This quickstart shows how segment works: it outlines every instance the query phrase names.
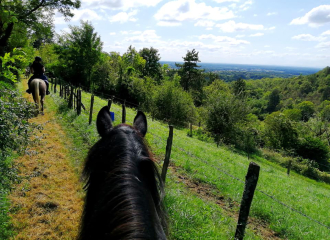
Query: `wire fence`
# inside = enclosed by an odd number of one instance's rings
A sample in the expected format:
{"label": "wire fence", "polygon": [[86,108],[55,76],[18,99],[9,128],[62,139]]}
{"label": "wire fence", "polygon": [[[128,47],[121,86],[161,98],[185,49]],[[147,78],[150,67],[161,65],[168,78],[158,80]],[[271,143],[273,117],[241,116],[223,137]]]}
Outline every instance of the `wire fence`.
{"label": "wire fence", "polygon": [[[311,217],[299,210],[281,201],[274,196],[270,194],[269,194],[263,190],[256,189],[256,191],[262,194],[273,201],[283,206],[292,211],[297,213],[302,216],[327,229],[330,230],[330,226],[327,225]],[[236,181],[241,182],[239,183],[245,184],[245,181],[224,170],[223,170],[224,166],[223,164],[219,163],[217,164],[223,167],[223,168],[220,168],[201,158],[194,155],[189,151],[185,150],[185,149],[178,146],[173,147],[184,153],[188,156],[196,159],[206,164],[210,165],[215,169],[223,173]],[[89,89],[82,87],[78,87],[80,88],[86,92],[92,94],[96,94],[100,98],[116,100],[120,103],[123,104],[128,104],[139,109],[140,105],[125,100],[117,96],[113,95],[106,94],[95,91],[91,92],[87,90]],[[150,133],[154,136],[160,140],[163,140],[163,138],[153,133]],[[183,123],[186,124],[188,123]]]}

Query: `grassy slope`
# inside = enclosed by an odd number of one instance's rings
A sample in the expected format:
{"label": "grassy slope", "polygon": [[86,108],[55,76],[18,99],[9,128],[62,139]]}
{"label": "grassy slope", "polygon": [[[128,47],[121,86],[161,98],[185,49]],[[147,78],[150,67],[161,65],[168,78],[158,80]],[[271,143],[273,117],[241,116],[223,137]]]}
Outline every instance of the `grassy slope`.
{"label": "grassy slope", "polygon": [[[243,181],[246,173],[249,162],[246,157],[235,153],[225,148],[218,148],[213,144],[207,143],[188,137],[185,130],[175,129],[171,160],[175,165],[184,169],[192,178],[210,185],[217,189],[230,201],[240,202],[242,192],[244,187],[242,183],[234,179],[220,170],[224,170]],[[233,235],[235,222],[223,216],[220,209],[211,203],[201,201],[191,194],[186,192],[184,187],[180,187],[170,175],[167,187],[167,195],[166,200],[169,206],[172,225],[171,234],[173,238],[183,239],[204,237],[226,239]],[[259,158],[255,160],[261,167],[261,171],[257,188],[275,197],[288,205],[329,226],[328,209],[330,202],[330,194],[328,185],[311,180],[293,173],[290,177],[286,177],[286,169],[282,168],[263,159]],[[261,193],[257,191],[252,206],[251,215],[267,221],[272,229],[279,233],[283,238],[294,239],[327,239],[330,234],[330,230],[313,222],[306,218],[290,210]],[[158,156],[164,155],[168,130],[167,125],[148,119],[149,127],[149,133],[147,137],[154,153]],[[71,113],[70,122],[91,146],[97,139],[97,134],[94,125],[88,126],[88,110],[78,117]],[[95,122],[97,112],[108,102],[95,97],[93,120]],[[121,121],[121,107],[113,104],[112,109],[116,115],[115,125]],[[127,109],[127,122],[131,124],[135,114],[133,110]],[[90,95],[83,92],[83,102],[89,110]],[[255,238],[251,235],[246,239]]]}
{"label": "grassy slope", "polygon": [[[217,148],[215,144],[205,143],[187,136],[187,131],[175,129],[173,143],[171,160],[174,164],[183,168],[194,178],[202,182],[208,183],[218,189],[227,197],[239,203],[241,199],[244,185],[219,170],[224,170],[230,174],[244,181],[249,162],[246,157],[231,151],[225,148]],[[330,227],[330,220],[328,217],[328,207],[330,204],[330,186],[301,176],[297,174],[293,173],[288,177],[285,169],[266,160],[261,158],[257,158],[253,160],[261,166],[261,171],[258,184],[257,189],[265,192],[273,196],[277,199]],[[269,222],[271,228],[285,238],[294,239],[327,239],[330,234],[330,230],[285,207],[272,199],[259,192],[256,192],[251,211],[251,215],[260,218]],[[149,134],[147,138],[153,150],[156,155],[162,155],[165,151],[166,141],[168,134],[168,127],[164,124],[154,121],[149,118]],[[95,121],[97,112],[106,102],[97,98],[93,116]],[[121,109],[118,105],[111,108],[115,112],[117,119],[121,119]],[[89,107],[90,97],[89,93],[83,95],[84,103]],[[134,111],[127,110],[128,121],[130,124],[134,116]],[[168,189],[170,197],[172,189]]]}
{"label": "grassy slope", "polygon": [[[231,239],[234,235],[236,224],[236,220],[226,215],[221,208],[212,202],[204,201],[200,199],[195,195],[187,191],[185,186],[176,183],[175,177],[168,173],[166,196],[166,203],[168,207],[171,224],[170,235],[170,239]],[[72,111],[68,111],[63,104],[63,100],[57,96],[53,96],[55,101],[58,105],[58,111],[63,121],[61,121],[62,125],[65,129],[81,156],[84,155],[86,156],[88,148],[98,140],[98,135],[96,131],[95,124],[88,125],[88,111],[84,111],[79,117]],[[93,123],[95,122],[97,113],[103,106],[107,104],[105,100],[95,98],[93,119]],[[113,105],[111,110],[115,112],[115,125],[121,123],[121,107],[117,105]],[[127,109],[127,123],[132,123],[136,112],[132,111],[131,109]],[[83,93],[82,100],[87,109],[89,109],[89,103],[90,95]],[[261,239],[257,236],[251,231],[247,230],[246,239]],[[157,122],[152,123],[149,119],[150,130]],[[165,149],[154,149],[157,154],[158,151],[163,153]],[[149,142],[152,143],[151,134],[147,134]],[[78,158],[76,164],[78,168],[81,164]],[[84,159],[80,158],[81,162]]]}

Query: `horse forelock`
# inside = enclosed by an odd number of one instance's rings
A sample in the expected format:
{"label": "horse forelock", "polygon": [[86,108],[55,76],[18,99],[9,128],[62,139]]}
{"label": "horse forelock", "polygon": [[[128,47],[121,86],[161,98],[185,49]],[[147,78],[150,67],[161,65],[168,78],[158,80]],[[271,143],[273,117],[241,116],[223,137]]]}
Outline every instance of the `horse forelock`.
{"label": "horse forelock", "polygon": [[[108,135],[99,140],[91,149],[85,164],[84,174],[87,179],[87,192],[80,239],[87,239],[89,234],[96,229],[100,234],[105,231],[109,238],[114,239],[130,239],[139,238],[148,239],[159,238],[164,239],[159,230],[160,226],[155,226],[154,214],[165,228],[165,218],[162,209],[162,198],[160,194],[163,190],[159,174],[148,146],[140,133],[134,128],[125,124],[121,124],[110,131]],[[100,239],[103,239],[99,234]]]}

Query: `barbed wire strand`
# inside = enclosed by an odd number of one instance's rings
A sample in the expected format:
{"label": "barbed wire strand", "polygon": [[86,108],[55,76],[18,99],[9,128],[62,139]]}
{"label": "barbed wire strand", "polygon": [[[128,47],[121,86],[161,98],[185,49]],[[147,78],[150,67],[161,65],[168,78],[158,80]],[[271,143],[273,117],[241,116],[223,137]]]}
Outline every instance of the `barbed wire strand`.
{"label": "barbed wire strand", "polygon": [[[279,200],[273,196],[257,188],[256,191],[261,193],[268,197],[274,201],[289,209],[293,211],[322,226],[330,230],[330,227],[318,221],[298,210],[290,206]],[[210,165],[219,171],[223,172],[225,174],[235,180],[244,184],[246,182],[233,175],[217,167],[218,166]],[[181,151],[185,153],[189,156],[199,160],[207,164],[210,164],[207,161],[196,156],[195,156],[188,151],[182,148],[178,147],[175,148],[177,148]],[[114,95],[109,95],[101,93],[101,95],[111,98],[115,98],[129,104],[130,105],[134,105],[138,107],[139,107],[139,105],[132,103],[129,102],[123,99],[119,98]],[[93,94],[82,87],[78,87],[81,88],[86,92]],[[157,135],[153,134],[151,135],[158,136],[156,137],[163,139]],[[96,93],[100,93],[98,92],[93,92]],[[222,164],[219,165],[223,166]]]}

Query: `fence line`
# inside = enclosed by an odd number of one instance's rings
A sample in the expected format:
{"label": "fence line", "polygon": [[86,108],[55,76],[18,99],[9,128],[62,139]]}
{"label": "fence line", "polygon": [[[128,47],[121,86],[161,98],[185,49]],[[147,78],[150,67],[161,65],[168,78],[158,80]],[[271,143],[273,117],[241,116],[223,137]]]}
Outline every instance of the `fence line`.
{"label": "fence line", "polygon": [[[330,227],[318,221],[298,210],[290,206],[279,200],[275,197],[267,193],[262,190],[257,189],[255,190],[261,193],[270,198],[276,202],[282,205],[299,214],[320,225],[330,230]],[[211,164],[211,166],[220,171],[224,173],[229,176],[235,180],[240,182],[244,184],[245,182],[229,173]],[[177,147],[180,151],[184,152],[188,155],[205,163],[209,164],[209,162],[205,161],[205,160],[195,156],[188,151],[187,151],[184,149]],[[220,162],[219,164],[222,166],[223,166]]]}
{"label": "fence line", "polygon": [[[330,230],[330,227],[318,221],[298,210],[290,206],[279,200],[275,197],[261,190],[256,189],[256,191],[257,191],[263,194],[269,198],[287,208],[316,223]],[[222,172],[227,175],[233,179],[242,183],[245,184],[245,182],[237,177],[213,165],[210,165],[219,171]],[[192,154],[188,151],[182,148],[178,147],[177,147],[179,150],[194,158],[199,160],[207,164],[209,164],[210,163],[205,160],[200,158]],[[126,101],[117,97],[114,95],[109,95],[101,93],[107,97],[112,97],[123,101],[127,103],[129,103],[129,105],[134,105],[138,107],[139,107],[139,105],[132,103]],[[82,87],[77,87],[84,90],[89,93],[91,93]],[[160,139],[162,139],[162,138],[155,134],[151,134],[155,136],[156,136]],[[220,166],[224,166],[220,163],[219,162]],[[95,92],[93,93],[97,93],[99,92]]]}

